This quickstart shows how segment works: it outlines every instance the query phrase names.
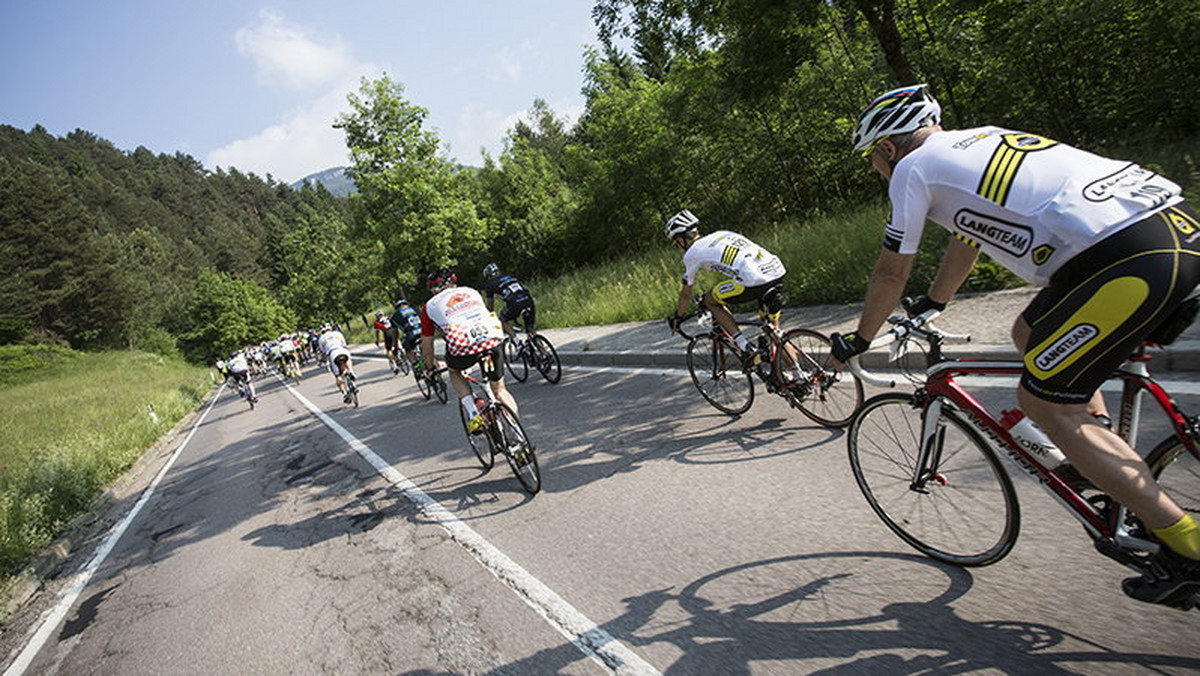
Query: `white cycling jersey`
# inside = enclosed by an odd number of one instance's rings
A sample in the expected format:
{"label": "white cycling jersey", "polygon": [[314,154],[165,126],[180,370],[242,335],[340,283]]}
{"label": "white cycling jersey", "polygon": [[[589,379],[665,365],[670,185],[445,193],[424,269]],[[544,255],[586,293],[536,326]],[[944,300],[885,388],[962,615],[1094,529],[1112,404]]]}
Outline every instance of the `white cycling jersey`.
{"label": "white cycling jersey", "polygon": [[504,339],[505,335],[498,317],[488,310],[480,293],[472,288],[459,286],[446,289],[432,297],[425,305],[421,314],[423,336],[433,336],[435,327],[441,333],[446,343],[448,354],[456,356],[474,355],[494,347]]}
{"label": "white cycling jersey", "polygon": [[333,330],[322,334],[318,342],[319,349],[326,355],[330,355],[333,350],[340,348],[344,348],[347,344],[344,335],[339,331]]}
{"label": "white cycling jersey", "polygon": [[884,247],[901,254],[916,254],[926,219],[932,220],[973,245],[1028,282],[1043,286],[1062,264],[1105,237],[1183,199],[1179,185],[1133,163],[1106,158],[1033,134],[989,126],[971,129],[933,132],[919,147],[896,164],[890,182],[891,220],[887,226]]}
{"label": "white cycling jersey", "polygon": [[228,368],[231,373],[241,373],[248,370],[248,364],[244,355],[239,353],[239,354],[231,358],[227,363]]}
{"label": "white cycling jersey", "polygon": [[754,287],[774,281],[782,277],[786,271],[780,259],[745,237],[729,231],[716,231],[697,239],[682,256],[684,265],[683,284],[690,285],[694,284],[696,273],[702,268],[716,271],[725,275],[745,287]]}

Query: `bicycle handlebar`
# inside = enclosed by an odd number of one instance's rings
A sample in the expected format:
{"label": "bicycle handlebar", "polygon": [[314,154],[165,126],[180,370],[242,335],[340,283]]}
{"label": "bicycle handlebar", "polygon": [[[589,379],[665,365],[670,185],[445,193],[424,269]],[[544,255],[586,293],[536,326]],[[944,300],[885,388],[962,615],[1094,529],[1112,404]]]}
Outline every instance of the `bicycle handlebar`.
{"label": "bicycle handlebar", "polygon": [[[932,321],[941,313],[937,310],[931,309],[911,319],[897,315],[888,318],[888,322],[894,327],[872,340],[868,350],[897,343],[902,343],[912,338],[916,338],[939,347],[943,343],[967,343],[971,341],[970,334],[953,334],[944,332],[932,325]],[[854,375],[864,382],[880,387],[890,388],[895,386],[896,382],[893,378],[869,372],[860,363],[861,355],[856,355],[849,360],[847,366]]]}

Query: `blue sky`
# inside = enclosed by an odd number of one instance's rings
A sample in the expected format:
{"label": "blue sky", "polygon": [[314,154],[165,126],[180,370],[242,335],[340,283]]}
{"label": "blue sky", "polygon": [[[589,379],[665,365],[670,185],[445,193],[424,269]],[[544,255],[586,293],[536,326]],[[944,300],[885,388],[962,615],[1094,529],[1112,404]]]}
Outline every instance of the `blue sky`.
{"label": "blue sky", "polygon": [[37,123],[60,136],[82,127],[128,151],[141,145],[157,153],[185,152],[211,168],[232,166],[289,182],[324,168],[347,163],[343,135],[330,127],[337,113],[347,109],[346,94],[357,89],[362,76],[372,78],[386,72],[405,85],[408,100],[431,111],[428,122],[460,162],[479,165],[481,146],[498,155],[504,134],[537,97],[545,99],[556,113],[574,120],[582,111],[583,48],[597,42],[589,0],[447,0],[424,2],[393,0],[243,2],[234,0],[113,0],[109,2],[49,0],[5,0],[0,17],[0,122],[27,130]]}

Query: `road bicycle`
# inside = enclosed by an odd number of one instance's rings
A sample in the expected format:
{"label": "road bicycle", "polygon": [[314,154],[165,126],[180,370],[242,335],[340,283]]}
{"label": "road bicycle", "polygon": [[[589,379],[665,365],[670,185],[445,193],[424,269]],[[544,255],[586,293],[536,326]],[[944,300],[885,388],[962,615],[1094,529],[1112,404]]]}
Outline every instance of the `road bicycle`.
{"label": "road bicycle", "polygon": [[[394,345],[390,353],[392,357],[396,370],[393,375],[407,376],[413,367],[398,344]],[[396,342],[399,343],[399,338]]]}
{"label": "road bicycle", "polygon": [[[954,380],[961,375],[1020,375],[1023,365],[1018,361],[946,359],[941,345],[968,338],[944,333],[928,324],[938,313],[931,311],[914,319],[890,317],[893,327],[882,339],[902,346],[915,339],[928,346],[926,376],[913,393],[880,393],[862,404],[847,433],[849,460],[858,486],[876,514],[901,539],[930,558],[961,566],[982,566],[998,562],[1010,552],[1018,536],[1021,514],[1012,481],[998,457],[997,449],[1033,478],[1079,521],[1099,552],[1141,574],[1165,575],[1155,557],[1161,547],[1145,526],[1126,508],[1084,482],[1068,464],[1047,470],[987,409]],[[1156,403],[1170,424],[1171,433],[1144,457],[1161,487],[1188,513],[1200,513],[1200,428],[1197,418],[1182,412],[1167,392],[1150,377],[1146,364],[1149,358],[1143,344],[1112,376],[1122,384],[1116,432],[1136,449],[1142,400],[1147,396]],[[882,386],[894,386],[894,380],[864,371],[855,357],[849,366],[866,382]],[[1192,595],[1168,604],[1187,609],[1196,605]]]}
{"label": "road bicycle", "polygon": [[[747,354],[740,356],[734,340],[719,325],[713,324],[708,331],[691,335],[680,328],[679,333],[688,341],[687,366],[695,387],[712,406],[730,415],[744,414],[753,404],[756,377],[763,382],[768,392],[777,394],[810,419],[826,427],[837,428],[847,426],[864,397],[862,383],[848,372],[834,369],[830,339],[819,332],[801,328],[784,331],[775,328],[760,309],[758,321],[737,321],[743,332],[759,330]],[[700,306],[679,321],[695,318],[711,320],[708,309]]]}
{"label": "road bicycle", "polygon": [[250,374],[247,372],[245,379],[240,379],[235,376],[230,376],[237,382],[238,396],[244,399],[248,404],[251,410],[253,410],[258,400],[252,393],[250,382]]}
{"label": "road bicycle", "polygon": [[419,390],[423,397],[428,401],[433,395],[444,405],[447,401],[447,385],[443,374],[446,369],[426,369],[422,367],[413,369],[413,374]]}
{"label": "road bicycle", "polygon": [[348,399],[347,403],[355,408],[359,407],[359,389],[356,383],[356,377],[354,373],[347,370],[343,375],[346,386],[345,395]]}
{"label": "road bicycle", "polygon": [[[461,403],[459,407],[462,426],[473,451],[485,472],[493,467],[496,454],[502,454],[521,485],[529,494],[534,495],[540,491],[542,483],[540,471],[534,448],[515,413],[504,403],[496,399],[490,387],[467,372],[462,372],[470,385],[477,409],[484,422],[484,427],[473,434],[469,429],[470,415]],[[490,357],[486,355],[480,365],[481,374],[485,374],[495,366]]]}
{"label": "road bicycle", "polygon": [[540,334],[528,334],[524,329],[514,326],[514,335],[505,340],[505,361],[507,369],[518,382],[526,381],[531,364],[549,382],[553,384],[558,383],[561,378],[561,364],[555,348],[546,337]]}

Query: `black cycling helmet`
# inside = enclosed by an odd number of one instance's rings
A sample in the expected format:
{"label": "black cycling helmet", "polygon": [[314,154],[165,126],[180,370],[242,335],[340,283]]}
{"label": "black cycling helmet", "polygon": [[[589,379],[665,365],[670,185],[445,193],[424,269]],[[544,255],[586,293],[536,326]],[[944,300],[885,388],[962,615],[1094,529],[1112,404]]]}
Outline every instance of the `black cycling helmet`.
{"label": "black cycling helmet", "polygon": [[447,284],[457,284],[457,276],[453,269],[444,267],[435,270],[426,277],[427,289],[433,290]]}

